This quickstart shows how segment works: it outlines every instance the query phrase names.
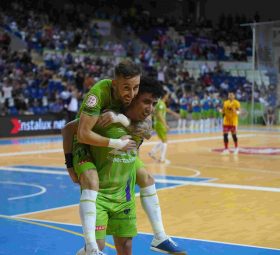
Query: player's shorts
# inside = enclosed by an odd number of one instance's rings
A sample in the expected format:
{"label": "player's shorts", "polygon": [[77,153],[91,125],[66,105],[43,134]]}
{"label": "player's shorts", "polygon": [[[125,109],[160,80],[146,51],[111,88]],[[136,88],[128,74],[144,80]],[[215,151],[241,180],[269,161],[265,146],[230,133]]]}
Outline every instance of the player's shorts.
{"label": "player's shorts", "polygon": [[155,126],[155,130],[158,136],[161,140],[166,140],[167,138],[167,130],[165,126],[159,123],[156,123]]}
{"label": "player's shorts", "polygon": [[222,115],[219,111],[215,110],[214,111],[213,115],[215,119],[216,118],[222,118]]}
{"label": "player's shorts", "polygon": [[79,179],[81,174],[89,170],[97,169],[94,163],[90,153],[90,146],[88,145],[78,143],[74,143],[73,148],[73,162],[74,170],[78,177]]}
{"label": "player's shorts", "polygon": [[223,125],[223,133],[227,133],[231,132],[232,133],[236,133],[237,127],[233,125]]}
{"label": "player's shorts", "polygon": [[192,119],[195,120],[199,120],[201,117],[201,113],[199,112],[192,112]]}
{"label": "player's shorts", "polygon": [[214,114],[215,110],[211,108],[209,111],[209,118],[213,118],[215,113]]}
{"label": "player's shorts", "polygon": [[180,108],[179,115],[180,113],[180,118],[184,119],[187,118],[188,114],[187,110],[181,109]]}
{"label": "player's shorts", "polygon": [[202,110],[201,115],[201,117],[204,119],[206,119],[210,118],[210,110]]}
{"label": "player's shorts", "polygon": [[106,194],[99,192],[97,197],[96,204],[97,213],[96,224],[96,239],[105,239],[105,235],[112,235],[118,237],[133,237],[137,235],[136,213],[135,194],[136,168],[133,168],[129,185],[125,187],[124,193],[125,201],[121,202],[117,199],[107,197]]}

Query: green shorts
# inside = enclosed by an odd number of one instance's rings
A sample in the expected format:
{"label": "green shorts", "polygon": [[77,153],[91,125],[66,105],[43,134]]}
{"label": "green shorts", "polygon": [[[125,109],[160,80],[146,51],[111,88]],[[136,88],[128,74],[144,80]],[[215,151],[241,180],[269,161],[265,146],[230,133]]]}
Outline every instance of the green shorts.
{"label": "green shorts", "polygon": [[182,109],[180,109],[179,114],[180,114],[180,118],[182,119],[186,119],[188,115],[188,112],[186,110]]}
{"label": "green shorts", "polygon": [[214,118],[222,118],[222,113],[218,112],[220,111],[214,110]]}
{"label": "green shorts", "polygon": [[201,118],[204,119],[208,119],[210,116],[210,111],[208,110],[203,110],[201,113]]}
{"label": "green shorts", "polygon": [[161,140],[166,140],[167,138],[167,130],[164,125],[163,125],[160,123],[156,123],[155,126],[155,130],[158,136]]}
{"label": "green shorts", "polygon": [[99,192],[96,202],[97,215],[96,222],[96,239],[105,239],[105,235],[112,235],[118,237],[133,237],[137,235],[136,213],[135,194],[133,194],[131,200],[124,203],[120,203],[116,201],[109,200]]}
{"label": "green shorts", "polygon": [[192,112],[192,119],[195,120],[200,120],[201,116],[201,112]]}
{"label": "green shorts", "polygon": [[73,152],[72,150],[73,156],[73,162],[74,170],[78,177],[79,178],[82,173],[86,171],[96,169],[96,167],[94,163],[93,162],[90,152],[90,146],[88,145],[78,143],[74,143],[73,146]]}

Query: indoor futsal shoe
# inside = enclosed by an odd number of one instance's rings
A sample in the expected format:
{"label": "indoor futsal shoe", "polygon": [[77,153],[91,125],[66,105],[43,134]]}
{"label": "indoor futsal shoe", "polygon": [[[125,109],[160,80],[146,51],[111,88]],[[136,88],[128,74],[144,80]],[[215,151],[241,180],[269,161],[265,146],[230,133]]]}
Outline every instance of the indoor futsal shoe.
{"label": "indoor futsal shoe", "polygon": [[85,247],[83,247],[75,254],[78,255],[107,255],[102,252],[97,250],[93,250],[89,251],[86,252]]}
{"label": "indoor futsal shoe", "polygon": [[156,156],[152,153],[150,151],[148,154],[153,160],[157,160]]}
{"label": "indoor futsal shoe", "polygon": [[183,248],[179,247],[177,243],[175,242],[169,237],[170,238],[165,239],[164,241],[156,239],[156,238],[153,239],[150,248],[151,250],[167,254],[182,255],[187,255],[186,251]]}

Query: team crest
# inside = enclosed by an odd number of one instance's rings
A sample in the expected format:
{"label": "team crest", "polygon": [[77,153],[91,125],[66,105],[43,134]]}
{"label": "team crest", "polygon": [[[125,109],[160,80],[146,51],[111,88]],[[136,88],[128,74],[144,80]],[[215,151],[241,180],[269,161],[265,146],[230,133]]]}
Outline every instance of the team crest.
{"label": "team crest", "polygon": [[86,102],[86,106],[91,108],[95,106],[97,104],[98,100],[96,96],[94,95],[89,95]]}

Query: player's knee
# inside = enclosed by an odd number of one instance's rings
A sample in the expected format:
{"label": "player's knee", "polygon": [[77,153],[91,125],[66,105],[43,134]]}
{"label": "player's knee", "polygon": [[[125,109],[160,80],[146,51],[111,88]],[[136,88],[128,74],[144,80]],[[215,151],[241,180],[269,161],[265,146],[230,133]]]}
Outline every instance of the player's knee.
{"label": "player's knee", "polygon": [[136,182],[140,187],[141,188],[142,188],[153,185],[155,182],[155,181],[152,175],[145,169],[139,169],[141,170],[137,171]]}
{"label": "player's knee", "polygon": [[123,251],[123,255],[130,255],[132,251],[132,239],[126,239],[128,240],[124,241],[122,249]]}
{"label": "player's knee", "polygon": [[228,133],[224,133],[223,135],[224,137],[224,141],[227,142],[228,142]]}
{"label": "player's knee", "polygon": [[98,247],[101,252],[105,247],[105,240],[99,240],[101,239],[97,240]]}
{"label": "player's knee", "polygon": [[97,191],[99,190],[99,179],[97,173],[98,172],[94,169],[95,170],[89,170],[81,174],[80,179],[80,183],[82,188],[85,189],[89,189]]}
{"label": "player's knee", "polygon": [[235,143],[236,141],[237,143],[238,139],[236,134],[232,134],[232,137]]}

